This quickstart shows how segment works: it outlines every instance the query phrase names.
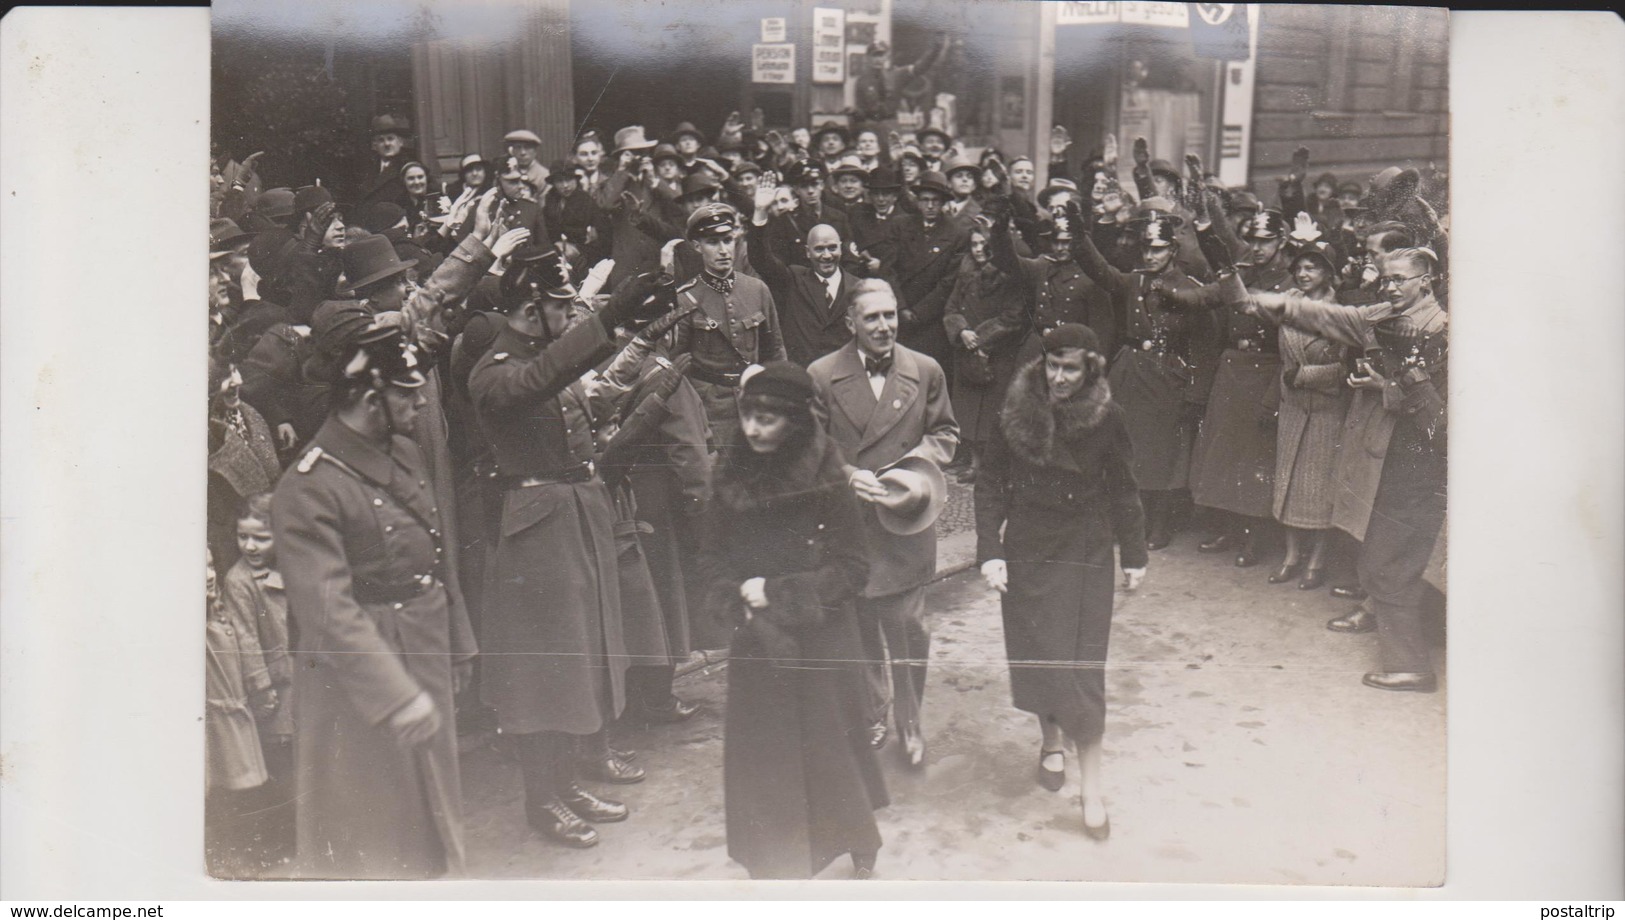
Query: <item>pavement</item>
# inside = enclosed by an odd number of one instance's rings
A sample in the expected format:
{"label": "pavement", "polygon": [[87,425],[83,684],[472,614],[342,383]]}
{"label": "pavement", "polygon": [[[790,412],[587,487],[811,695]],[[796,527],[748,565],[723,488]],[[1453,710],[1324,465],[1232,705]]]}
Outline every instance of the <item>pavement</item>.
{"label": "pavement", "polygon": [[[1109,706],[1103,771],[1113,835],[1102,843],[1084,837],[1074,761],[1060,793],[1046,792],[1035,780],[1039,732],[1031,716],[1011,708],[998,603],[975,571],[969,488],[955,483],[939,525],[939,578],[927,592],[935,635],[924,712],[928,754],[924,769],[907,768],[894,741],[881,752],[893,804],[876,814],[883,838],[877,880],[1077,880],[1127,882],[1423,886],[1443,883],[1445,862],[1446,696],[1442,630],[1435,636],[1440,692],[1426,695],[1377,691],[1360,685],[1361,674],[1376,667],[1376,636],[1330,634],[1323,623],[1351,607],[1327,594],[1264,582],[1276,559],[1238,570],[1227,556],[1199,555],[1191,533],[1152,556],[1146,583],[1135,596],[1118,596],[1107,681]],[[733,880],[748,877],[727,855],[723,821],[722,716],[726,694],[726,656],[697,657],[677,686],[681,696],[705,707],[692,721],[671,727],[616,726],[614,744],[635,749],[650,778],[637,786],[593,788],[630,804],[629,822],[599,827],[603,842],[590,851],[568,851],[545,842],[525,825],[518,768],[490,736],[467,746],[462,766],[469,873],[474,878]],[[849,878],[849,863],[839,859],[820,878]]]}

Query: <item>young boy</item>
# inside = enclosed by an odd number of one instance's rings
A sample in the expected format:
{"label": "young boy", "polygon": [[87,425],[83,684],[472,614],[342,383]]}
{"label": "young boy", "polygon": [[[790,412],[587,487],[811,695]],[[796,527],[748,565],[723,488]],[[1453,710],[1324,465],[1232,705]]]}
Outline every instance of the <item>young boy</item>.
{"label": "young boy", "polygon": [[256,638],[276,701],[258,720],[258,733],[269,778],[265,791],[265,854],[273,862],[292,857],[294,844],[292,722],[291,684],[293,675],[289,647],[289,620],[281,576],[277,569],[271,518],[271,492],[249,495],[236,517],[236,538],[240,557],[224,578],[224,603],[228,620],[234,628]]}
{"label": "young boy", "polygon": [[268,713],[275,705],[275,695],[254,633],[233,626],[221,601],[212,552],[206,551],[206,721],[207,781],[205,850],[211,875],[233,878],[256,874],[259,860],[255,838],[257,798],[268,778],[249,698],[257,710]]}

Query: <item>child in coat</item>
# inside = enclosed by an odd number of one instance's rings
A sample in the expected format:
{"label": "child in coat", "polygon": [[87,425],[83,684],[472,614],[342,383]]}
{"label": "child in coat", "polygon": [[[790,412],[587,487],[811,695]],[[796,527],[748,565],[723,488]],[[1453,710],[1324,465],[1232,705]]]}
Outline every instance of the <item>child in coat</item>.
{"label": "child in coat", "polygon": [[258,795],[268,778],[255,724],[255,711],[268,712],[275,704],[275,694],[255,635],[232,624],[221,600],[212,552],[207,552],[206,599],[206,768],[205,849],[210,872],[218,877],[241,877],[253,874],[258,863],[255,820]]}
{"label": "child in coat", "polygon": [[269,778],[265,791],[264,816],[265,856],[272,861],[285,861],[293,855],[294,835],[292,676],[287,605],[281,576],[277,568],[271,520],[271,492],[249,495],[236,515],[236,541],[240,556],[224,578],[224,603],[228,620],[236,630],[256,637],[275,697],[275,705],[258,718],[258,734]]}

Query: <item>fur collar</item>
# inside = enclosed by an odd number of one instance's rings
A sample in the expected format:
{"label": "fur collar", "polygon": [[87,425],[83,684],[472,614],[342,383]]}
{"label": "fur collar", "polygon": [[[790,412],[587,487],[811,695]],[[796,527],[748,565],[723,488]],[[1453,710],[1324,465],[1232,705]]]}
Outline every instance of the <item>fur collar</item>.
{"label": "fur collar", "polygon": [[775,510],[833,489],[846,488],[838,446],[818,426],[800,445],[790,444],[772,457],[756,456],[736,427],[730,440],[724,447],[716,470],[714,486],[715,497],[733,512]]}
{"label": "fur collar", "polygon": [[1050,404],[1042,357],[1025,365],[1012,380],[1000,418],[1001,426],[1012,451],[1030,463],[1042,466],[1055,466],[1079,471],[1073,453],[1074,446],[1104,420],[1112,404],[1109,385],[1103,373],[1076,395],[1057,406]]}

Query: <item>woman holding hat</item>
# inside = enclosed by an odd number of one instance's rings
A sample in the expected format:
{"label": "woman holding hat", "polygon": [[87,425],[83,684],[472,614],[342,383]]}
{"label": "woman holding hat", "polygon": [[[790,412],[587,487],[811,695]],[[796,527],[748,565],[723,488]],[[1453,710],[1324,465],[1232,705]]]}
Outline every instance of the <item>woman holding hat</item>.
{"label": "woman holding hat", "polygon": [[427,467],[411,433],[426,402],[416,351],[399,327],[380,322],[359,305],[350,304],[325,315],[311,375],[332,387],[331,414],[299,462],[279,482],[272,500],[273,530],[290,613],[298,628],[293,692],[299,703],[295,750],[299,871],[303,877],[352,879],[421,878],[458,873],[462,862],[461,801],[452,701],[455,690],[467,678],[475,647],[468,621],[444,584],[448,547],[440,508],[428,484]]}
{"label": "woman holding hat", "polygon": [[1144,523],[1125,413],[1112,399],[1098,337],[1087,326],[1066,322],[1043,335],[1043,356],[1023,366],[1012,384],[975,488],[978,561],[989,586],[1000,592],[1014,706],[1039,717],[1042,738],[1037,775],[1040,786],[1057,792],[1065,782],[1065,744],[1069,740],[1078,753],[1085,834],[1099,841],[1110,835],[1101,775],[1105,713],[1105,671],[1114,600],[1114,548],[1120,551],[1126,591],[1138,590],[1147,564]]}
{"label": "woman holding hat", "polygon": [[781,360],[751,370],[738,399],[738,421],[730,426],[718,455],[713,497],[704,516],[700,568],[710,611],[733,627],[725,733],[724,776],[728,852],[756,878],[813,878],[841,853],[851,854],[857,878],[869,878],[881,841],[872,811],[889,803],[876,756],[866,741],[862,677],[855,663],[863,658],[855,607],[869,569],[857,501],[848,485],[841,454],[814,414],[815,387],[806,370]]}

